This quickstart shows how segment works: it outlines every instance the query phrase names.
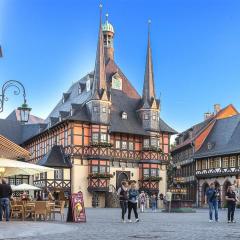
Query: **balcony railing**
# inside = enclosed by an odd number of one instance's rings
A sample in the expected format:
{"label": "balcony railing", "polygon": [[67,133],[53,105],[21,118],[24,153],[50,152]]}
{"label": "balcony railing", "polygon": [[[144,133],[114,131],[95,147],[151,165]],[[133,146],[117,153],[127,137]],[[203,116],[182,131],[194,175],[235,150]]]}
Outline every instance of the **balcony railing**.
{"label": "balcony railing", "polygon": [[130,150],[116,149],[111,147],[91,146],[86,146],[72,145],[74,146],[69,146],[65,147],[65,153],[72,156],[80,156],[89,158],[120,159],[125,160],[123,159],[132,160],[157,160],[166,161],[170,158],[168,154],[164,154],[160,152],[154,151],[134,150]]}
{"label": "balcony railing", "polygon": [[155,192],[159,191],[159,181],[150,181],[140,180],[139,182],[139,186],[140,190],[147,191],[145,192],[157,191]]}
{"label": "balcony railing", "polygon": [[105,192],[109,190],[109,185],[110,179],[108,178],[89,178],[88,181],[88,190],[89,192],[96,191]]}
{"label": "balcony railing", "polygon": [[71,187],[71,180],[65,180],[49,179],[42,179],[40,180],[34,180],[34,185],[40,188],[59,189],[70,189]]}

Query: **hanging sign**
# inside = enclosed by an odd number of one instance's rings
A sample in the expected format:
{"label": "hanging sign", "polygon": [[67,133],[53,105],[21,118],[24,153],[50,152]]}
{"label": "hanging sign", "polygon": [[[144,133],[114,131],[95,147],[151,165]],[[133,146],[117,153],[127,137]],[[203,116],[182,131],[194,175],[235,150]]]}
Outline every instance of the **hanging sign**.
{"label": "hanging sign", "polygon": [[80,192],[72,194],[71,196],[71,200],[72,214],[73,222],[86,222],[86,216],[84,204],[83,195],[81,191]]}

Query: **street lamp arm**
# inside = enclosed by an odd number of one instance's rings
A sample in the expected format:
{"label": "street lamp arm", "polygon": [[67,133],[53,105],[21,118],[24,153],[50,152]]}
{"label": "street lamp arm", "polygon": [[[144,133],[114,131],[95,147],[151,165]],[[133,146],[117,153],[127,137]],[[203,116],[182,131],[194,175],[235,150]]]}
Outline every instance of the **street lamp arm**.
{"label": "street lamp arm", "polygon": [[3,112],[4,102],[4,101],[8,101],[6,94],[7,89],[14,87],[15,88],[14,95],[19,95],[22,89],[24,104],[26,104],[26,94],[25,89],[22,83],[16,80],[9,80],[3,84],[0,96],[0,112]]}

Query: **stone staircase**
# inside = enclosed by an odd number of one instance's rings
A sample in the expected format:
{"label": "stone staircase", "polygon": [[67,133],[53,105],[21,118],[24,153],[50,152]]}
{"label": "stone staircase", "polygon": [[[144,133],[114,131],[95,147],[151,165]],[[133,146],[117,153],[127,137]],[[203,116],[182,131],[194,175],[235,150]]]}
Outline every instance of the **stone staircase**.
{"label": "stone staircase", "polygon": [[106,207],[109,208],[118,208],[120,207],[119,200],[116,189],[113,185],[109,185],[109,192],[107,192],[106,197]]}

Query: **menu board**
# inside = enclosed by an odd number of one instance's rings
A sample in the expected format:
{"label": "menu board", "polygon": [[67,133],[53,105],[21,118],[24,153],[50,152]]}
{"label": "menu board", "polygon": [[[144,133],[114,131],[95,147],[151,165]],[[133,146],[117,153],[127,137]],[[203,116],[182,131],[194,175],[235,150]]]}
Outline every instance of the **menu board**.
{"label": "menu board", "polygon": [[71,195],[71,202],[72,214],[72,218],[73,222],[86,222],[86,216],[84,204],[83,196],[82,192],[78,192]]}

